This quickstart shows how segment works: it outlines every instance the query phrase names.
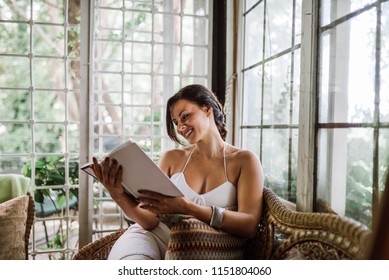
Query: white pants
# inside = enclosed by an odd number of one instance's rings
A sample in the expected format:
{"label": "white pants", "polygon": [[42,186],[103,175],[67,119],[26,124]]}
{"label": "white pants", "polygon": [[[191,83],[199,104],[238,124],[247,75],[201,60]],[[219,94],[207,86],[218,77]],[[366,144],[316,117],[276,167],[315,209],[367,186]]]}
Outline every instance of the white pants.
{"label": "white pants", "polygon": [[158,226],[151,231],[146,230],[137,224],[131,225],[119,238],[115,243],[108,257],[109,260],[160,260],[164,259],[170,234],[170,230],[163,222],[159,222]]}

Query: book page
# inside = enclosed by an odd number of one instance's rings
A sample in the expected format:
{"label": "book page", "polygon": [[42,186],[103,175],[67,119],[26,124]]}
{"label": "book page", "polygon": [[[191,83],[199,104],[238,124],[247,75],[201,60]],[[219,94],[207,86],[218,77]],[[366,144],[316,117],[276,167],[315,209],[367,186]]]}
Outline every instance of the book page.
{"label": "book page", "polygon": [[[138,191],[143,189],[157,192],[171,197],[183,196],[182,192],[178,189],[166,174],[149,158],[137,144],[130,141],[128,141],[120,145],[107,155],[112,159],[116,159],[123,168],[123,173],[122,184],[127,191],[137,199],[140,195]],[[91,162],[81,167],[83,171],[96,178],[96,177],[91,167]]]}

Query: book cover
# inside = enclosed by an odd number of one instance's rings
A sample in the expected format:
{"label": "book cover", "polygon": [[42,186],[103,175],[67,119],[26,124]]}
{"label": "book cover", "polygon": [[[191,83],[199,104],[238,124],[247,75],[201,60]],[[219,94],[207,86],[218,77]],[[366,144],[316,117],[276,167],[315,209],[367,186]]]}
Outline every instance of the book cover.
{"label": "book cover", "polygon": [[[106,155],[112,159],[116,159],[123,168],[123,172],[122,185],[128,192],[136,198],[137,198],[141,195],[137,192],[142,189],[154,191],[171,197],[184,196],[181,191],[177,188],[167,175],[163,172],[137,144],[131,141],[128,141],[123,143]],[[91,167],[93,163],[87,163],[80,168],[82,170],[97,179]]]}

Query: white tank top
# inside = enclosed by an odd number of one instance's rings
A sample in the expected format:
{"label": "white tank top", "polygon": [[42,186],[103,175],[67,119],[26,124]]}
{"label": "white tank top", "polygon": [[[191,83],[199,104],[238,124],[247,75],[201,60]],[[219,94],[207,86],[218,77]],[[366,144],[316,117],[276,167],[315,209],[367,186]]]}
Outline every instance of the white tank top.
{"label": "white tank top", "polygon": [[212,205],[222,207],[233,207],[237,205],[237,194],[236,187],[230,182],[228,180],[226,165],[225,150],[225,144],[224,146],[223,152],[224,162],[224,170],[226,181],[217,187],[208,192],[203,194],[199,194],[190,187],[186,181],[185,177],[184,172],[189,161],[195,148],[195,146],[192,150],[184,166],[182,171],[176,173],[171,176],[171,179],[186,197],[193,202],[200,205],[204,206],[208,206]]}

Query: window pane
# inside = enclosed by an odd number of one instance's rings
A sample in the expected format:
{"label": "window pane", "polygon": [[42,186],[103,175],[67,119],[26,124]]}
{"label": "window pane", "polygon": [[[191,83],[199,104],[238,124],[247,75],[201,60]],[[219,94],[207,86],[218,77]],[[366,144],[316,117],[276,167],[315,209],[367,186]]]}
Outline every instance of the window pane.
{"label": "window pane", "polygon": [[[34,55],[60,56],[64,56],[64,30],[63,26],[37,24],[33,26],[33,47]],[[44,36],[41,35],[44,34]]]}
{"label": "window pane", "polygon": [[[52,0],[46,0],[44,1],[39,1],[39,3],[34,3],[33,10],[33,20],[36,21],[42,22],[57,23],[62,24],[65,22],[64,17],[64,10],[65,12],[64,5],[64,1]],[[73,1],[69,1],[71,5],[74,0]]]}
{"label": "window pane", "polygon": [[348,129],[322,129],[319,131],[318,146],[318,181],[317,198],[329,204],[335,212],[340,215],[350,217],[367,225],[371,225],[372,213],[372,200],[373,138],[373,129],[364,128]]}
{"label": "window pane", "polygon": [[381,30],[382,34],[381,43],[381,58],[380,87],[380,113],[381,111],[380,120],[383,122],[389,122],[389,62],[389,2],[385,2],[387,3],[382,4],[382,21]]}
{"label": "window pane", "polygon": [[375,25],[376,19],[374,9],[354,17],[350,20],[335,27],[322,35],[321,53],[320,86],[321,91],[320,96],[319,122],[372,122],[374,114],[375,49]]}
{"label": "window pane", "polygon": [[[31,117],[31,95],[29,91],[25,90],[10,90],[0,89],[0,120],[10,121],[14,120],[15,121],[23,121],[21,120],[28,121]],[[0,139],[2,133],[0,128]]]}
{"label": "window pane", "polygon": [[242,113],[243,115],[243,125],[258,125],[261,123],[262,105],[262,66],[258,66],[249,70],[244,73],[244,80],[243,103]]}
{"label": "window pane", "polygon": [[[29,73],[30,65],[29,59],[24,57],[16,57],[0,56],[0,67],[1,71],[0,80],[0,87],[11,88],[15,87],[20,88],[28,88],[30,85],[30,77]],[[4,68],[5,65],[8,68]]]}
{"label": "window pane", "polygon": [[[4,123],[0,125],[0,153],[31,153],[31,128],[28,124],[22,123]],[[18,173],[21,171],[17,172]]]}
{"label": "window pane", "polygon": [[65,66],[63,59],[45,58],[33,58],[33,76],[35,84],[33,85],[37,88],[44,89],[65,89]]}
{"label": "window pane", "polygon": [[387,173],[389,165],[389,129],[385,128],[380,130],[379,143],[379,181],[380,179],[379,185],[380,195],[384,192],[386,176],[389,176],[389,174]]}
{"label": "window pane", "polygon": [[254,152],[259,156],[257,157],[261,157],[261,130],[259,129],[242,129],[242,148],[250,150]]}
{"label": "window pane", "polygon": [[35,108],[40,108],[35,112],[34,116],[37,121],[65,121],[65,108],[63,105],[65,98],[65,94],[62,92],[55,92],[39,91],[34,92],[34,104]]}
{"label": "window pane", "polygon": [[244,48],[245,48],[244,57],[244,67],[247,67],[256,63],[262,60],[263,54],[263,30],[264,4],[263,2],[258,5],[251,11],[245,16]]}
{"label": "window pane", "polygon": [[[263,131],[262,154],[261,158],[265,177],[265,185],[273,190],[279,196],[287,200],[295,202],[296,197],[295,170],[297,155],[297,149],[292,151],[289,150],[289,129],[277,129],[271,130],[265,129]],[[296,144],[292,145],[297,148],[297,135],[295,132],[291,140]]]}
{"label": "window pane", "polygon": [[293,3],[289,0],[280,0],[276,1],[266,1],[267,8],[266,13],[267,11],[266,17],[271,20],[267,21],[265,36],[265,57],[269,57],[291,47],[292,39],[292,28],[294,23],[293,18]]}
{"label": "window pane", "polygon": [[[0,53],[9,54],[22,54],[27,55],[29,51],[30,35],[29,37],[30,32],[30,28],[27,24],[23,23],[1,22],[0,25],[0,33],[2,37],[0,41]],[[0,6],[0,18],[3,19],[1,11],[1,3]]]}
{"label": "window pane", "polygon": [[290,99],[291,75],[291,55],[287,54],[269,62],[265,65],[264,82],[264,96],[263,105],[264,109],[263,120],[264,124],[288,124],[289,122]]}
{"label": "window pane", "polygon": [[328,24],[335,20],[340,18],[365,6],[372,3],[377,2],[377,0],[322,0],[321,3],[321,25],[323,26]]}

